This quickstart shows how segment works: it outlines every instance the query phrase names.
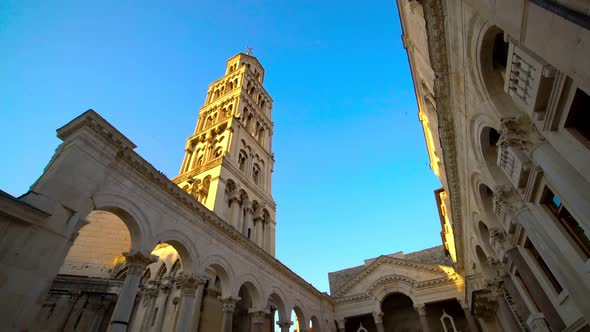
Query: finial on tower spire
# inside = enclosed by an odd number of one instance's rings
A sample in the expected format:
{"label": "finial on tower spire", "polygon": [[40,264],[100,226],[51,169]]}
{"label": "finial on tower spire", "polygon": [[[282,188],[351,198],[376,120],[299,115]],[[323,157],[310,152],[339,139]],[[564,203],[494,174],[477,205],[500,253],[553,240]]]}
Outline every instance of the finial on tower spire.
{"label": "finial on tower spire", "polygon": [[245,47],[247,48],[246,54],[249,55],[253,54],[252,53],[253,48],[249,46]]}

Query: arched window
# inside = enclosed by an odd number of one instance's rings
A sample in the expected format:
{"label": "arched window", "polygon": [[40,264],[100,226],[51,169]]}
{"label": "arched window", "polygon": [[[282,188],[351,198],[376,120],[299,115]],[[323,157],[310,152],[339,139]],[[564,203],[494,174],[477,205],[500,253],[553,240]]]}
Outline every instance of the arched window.
{"label": "arched window", "polygon": [[197,166],[199,166],[203,164],[204,162],[204,155],[201,154],[198,158],[197,161]]}
{"label": "arched window", "polygon": [[262,146],[264,147],[265,131],[263,127],[262,126],[259,130],[258,135],[258,143]]}
{"label": "arched window", "polygon": [[244,151],[240,151],[239,153],[238,160],[238,166],[241,171],[244,171],[246,160],[247,159],[246,154]]}
{"label": "arched window", "polygon": [[222,156],[223,151],[222,147],[218,147],[215,151],[214,156],[214,158],[218,158]]}
{"label": "arched window", "polygon": [[257,184],[259,184],[261,175],[260,174],[260,167],[258,164],[254,164],[253,169],[252,178],[253,176],[253,181]]}

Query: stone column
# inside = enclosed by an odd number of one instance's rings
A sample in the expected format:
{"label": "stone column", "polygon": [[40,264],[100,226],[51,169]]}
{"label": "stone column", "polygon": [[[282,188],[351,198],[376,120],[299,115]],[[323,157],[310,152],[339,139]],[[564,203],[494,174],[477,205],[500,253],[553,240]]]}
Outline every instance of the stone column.
{"label": "stone column", "polygon": [[252,208],[250,202],[246,202],[246,204],[243,203],[243,208],[245,211],[245,215],[243,229],[243,234],[248,237],[248,228],[252,229],[251,230],[250,239],[253,240],[252,235],[254,234],[254,230],[252,226]]}
{"label": "stone column", "polygon": [[129,320],[141,278],[147,266],[148,265],[158,260],[158,257],[150,254],[145,254],[139,251],[127,252],[123,253],[128,267],[128,272],[117,301],[110,321],[108,331],[111,332],[126,332],[129,324]]}
{"label": "stone column", "polygon": [[290,326],[294,323],[291,321],[279,321],[275,324],[278,325],[280,328],[281,332],[289,332]]}
{"label": "stone column", "polygon": [[239,226],[240,216],[239,201],[239,197],[237,193],[231,193],[230,196],[229,200],[230,208],[228,222],[235,228],[239,230],[240,230]]}
{"label": "stone column", "polygon": [[384,332],[384,327],[382,319],[383,313],[384,312],[373,312],[372,314],[373,316],[377,331],[378,332]]}
{"label": "stone column", "polygon": [[198,331],[199,329],[200,320],[202,303],[204,293],[205,285],[208,279],[206,276],[197,276],[197,288],[195,298],[194,308],[193,323],[194,325],[191,331]]}
{"label": "stone column", "polygon": [[277,311],[278,307],[274,305],[271,305],[270,308],[270,331],[273,332],[274,332],[275,318],[275,312]]}
{"label": "stone column", "polygon": [[155,307],[158,308],[157,316],[154,324],[153,331],[162,331],[165,315],[166,317],[166,308],[168,300],[172,285],[172,280],[169,278],[165,278],[159,285],[156,291],[156,296]]}
{"label": "stone column", "polygon": [[344,319],[339,319],[337,320],[337,324],[338,332],[345,332],[345,319],[343,318]]}
{"label": "stone column", "polygon": [[259,210],[254,217],[255,229],[255,243],[262,248],[263,246],[263,229],[262,224],[263,220],[261,211]]}
{"label": "stone column", "polygon": [[427,314],[425,306],[425,304],[415,304],[414,307],[417,312],[419,316],[419,319],[422,332],[430,332],[430,330],[427,319]]}
{"label": "stone column", "polygon": [[251,321],[251,331],[254,332],[263,332],[264,320],[266,316],[267,312],[263,310],[252,310],[254,311],[250,311]]}
{"label": "stone column", "polygon": [[192,315],[194,312],[195,298],[196,290],[198,286],[197,279],[194,275],[184,275],[181,280],[182,284],[180,304],[179,312],[177,321],[176,326],[176,331],[179,332],[190,331],[192,326]]}
{"label": "stone column", "polygon": [[237,302],[240,298],[227,297],[220,300],[223,302],[223,312],[222,327],[221,332],[232,332],[233,315]]}
{"label": "stone column", "polygon": [[464,312],[466,319],[468,323],[469,330],[472,332],[480,332],[478,325],[471,313],[471,310],[467,303],[463,301],[459,301],[462,308]]}

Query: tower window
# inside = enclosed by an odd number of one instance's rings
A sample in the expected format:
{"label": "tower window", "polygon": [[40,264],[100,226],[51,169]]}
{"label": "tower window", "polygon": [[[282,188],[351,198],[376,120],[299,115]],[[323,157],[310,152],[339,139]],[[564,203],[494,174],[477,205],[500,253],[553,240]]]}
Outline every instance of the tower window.
{"label": "tower window", "polygon": [[247,233],[247,238],[250,239],[251,237],[251,228],[248,228]]}
{"label": "tower window", "polygon": [[259,184],[260,178],[260,168],[256,163],[253,168],[253,181],[257,184]]}
{"label": "tower window", "polygon": [[214,154],[215,158],[218,158],[222,156],[223,151],[224,150],[220,147],[216,149]]}
{"label": "tower window", "polygon": [[246,155],[241,150],[238,157],[238,166],[241,171],[244,171],[246,159]]}
{"label": "tower window", "polygon": [[581,253],[584,260],[588,260],[590,257],[590,241],[584,230],[573,216],[569,212],[562,203],[560,199],[548,188],[545,188],[541,203],[549,210],[557,223],[565,232],[570,241],[574,242]]}
{"label": "tower window", "polygon": [[579,136],[585,140],[587,145],[590,145],[590,96],[580,89],[577,89],[568,114],[564,127],[569,129],[577,136]]}

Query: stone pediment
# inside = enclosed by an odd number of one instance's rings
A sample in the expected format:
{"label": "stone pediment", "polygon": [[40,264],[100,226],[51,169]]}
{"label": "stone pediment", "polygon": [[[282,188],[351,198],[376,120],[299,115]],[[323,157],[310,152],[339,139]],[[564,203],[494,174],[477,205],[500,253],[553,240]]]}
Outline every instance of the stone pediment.
{"label": "stone pediment", "polygon": [[334,298],[351,296],[355,294],[365,294],[372,285],[389,278],[398,279],[408,283],[417,284],[415,285],[443,282],[453,278],[457,275],[452,268],[444,266],[421,263],[393,257],[389,256],[380,256],[355,276],[346,283],[332,295]]}

